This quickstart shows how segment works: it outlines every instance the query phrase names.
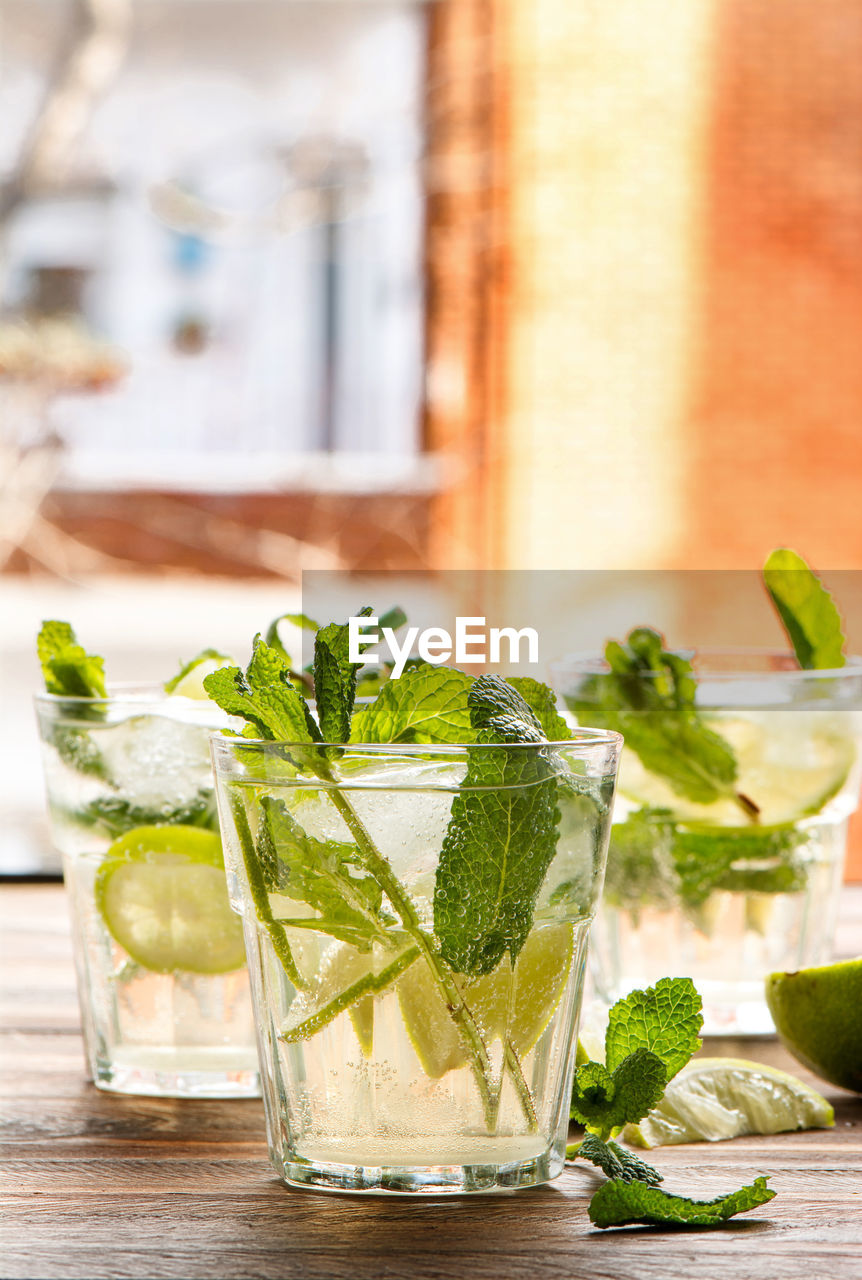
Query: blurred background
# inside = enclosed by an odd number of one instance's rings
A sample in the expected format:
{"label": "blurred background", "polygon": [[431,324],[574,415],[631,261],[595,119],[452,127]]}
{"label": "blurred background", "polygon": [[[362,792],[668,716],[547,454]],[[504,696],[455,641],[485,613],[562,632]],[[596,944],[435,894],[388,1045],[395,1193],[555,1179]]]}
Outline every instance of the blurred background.
{"label": "blurred background", "polygon": [[[43,616],[68,617],[116,677],[164,677],[205,644],[240,652],[273,615],[297,607],[303,570],[430,572],[446,569],[608,570],[757,569],[772,546],[793,545],[824,573],[862,568],[862,7],[854,0],[613,0],[0,0],[0,686],[6,727],[20,732],[0,789],[6,864],[26,865],[43,804],[29,700],[38,683],[32,640]],[[736,642],[778,641],[766,611],[738,609]],[[836,591],[852,620],[862,612],[860,592]]]}

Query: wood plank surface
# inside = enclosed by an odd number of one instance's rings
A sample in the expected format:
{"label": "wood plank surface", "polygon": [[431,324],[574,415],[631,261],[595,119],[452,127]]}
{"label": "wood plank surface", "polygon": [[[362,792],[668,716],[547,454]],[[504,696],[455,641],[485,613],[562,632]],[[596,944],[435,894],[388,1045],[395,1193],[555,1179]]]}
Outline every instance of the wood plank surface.
{"label": "wood plank surface", "polygon": [[[384,1199],[289,1190],[275,1179],[267,1163],[261,1103],[255,1101],[191,1102],[110,1096],[85,1082],[63,891],[59,886],[7,886],[0,890],[0,1111],[4,1123],[0,1276],[7,1280],[143,1280],[241,1280],[579,1280],[669,1280],[750,1277],[756,1280],[858,1280],[862,1275],[862,1098],[819,1085],[836,1107],[836,1129],[677,1147],[653,1153],[670,1189],[707,1196],[733,1188],[761,1173],[771,1173],[777,1199],[722,1229],[689,1232],[637,1228],[601,1233],[590,1226],[585,1206],[599,1175],[576,1165],[547,1187],[493,1196]],[[780,1064],[816,1084],[773,1040],[711,1042],[709,1050]],[[839,947],[845,953],[862,952],[862,890],[845,891]]]}

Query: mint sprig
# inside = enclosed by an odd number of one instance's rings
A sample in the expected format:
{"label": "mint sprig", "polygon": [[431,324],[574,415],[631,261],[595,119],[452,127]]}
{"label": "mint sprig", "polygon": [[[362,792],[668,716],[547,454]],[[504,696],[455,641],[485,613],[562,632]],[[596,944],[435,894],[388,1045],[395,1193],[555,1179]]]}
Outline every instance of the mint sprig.
{"label": "mint sprig", "polygon": [[47,693],[74,698],[105,698],[107,694],[104,675],[104,661],[102,657],[87,653],[78,642],[74,631],[69,623],[57,620],[44,621],[37,637],[37,649]]}
{"label": "mint sprig", "polygon": [[[303,766],[313,771],[326,785],[326,795],[341,817],[356,848],[356,864],[373,879],[397,918],[389,939],[393,953],[401,953],[391,972],[395,974],[400,963],[424,962],[456,1026],[469,1056],[489,1129],[496,1127],[503,1076],[492,1062],[484,1037],[435,938],[425,927],[411,896],[394,872],[387,858],[381,853],[347,793],[335,786],[335,762],[320,743],[322,736],[301,693],[291,681],[289,667],[284,657],[257,637],[251,663],[244,674],[237,668],[220,670],[204,680],[209,696],[228,713],[245,718],[249,725],[244,734],[271,741],[286,740],[312,743],[304,756]],[[279,839],[273,835],[271,850],[256,847],[251,828],[260,828],[262,797],[246,788],[244,797],[237,789],[229,802],[257,914],[270,933],[275,951],[295,986],[303,985],[283,924],[275,918],[269,895],[273,877],[278,877]],[[352,705],[351,691],[355,665],[347,661],[346,626],[330,626],[317,633],[315,649],[317,708],[330,742],[345,743],[350,729],[347,708]],[[343,906],[357,890],[353,856],[327,857],[334,851],[314,850],[314,855],[327,856],[326,871],[331,888],[337,887]],[[517,1053],[507,1039],[503,1052],[504,1069],[510,1078],[531,1130],[538,1128],[538,1120]],[[325,1009],[315,1013],[315,1028],[339,1010]],[[250,805],[259,807],[252,824],[245,809]],[[521,699],[521,715],[533,715]],[[284,853],[285,863],[295,862],[288,848]],[[332,906],[331,901],[320,914],[323,919]],[[295,833],[290,832],[286,843],[295,842]],[[322,887],[319,882],[313,887],[315,895]],[[368,992],[357,990],[357,999]]]}
{"label": "mint sprig", "polygon": [[835,669],[845,666],[844,646],[845,642],[840,614],[832,597],[802,557],[790,549],[780,547],[769,554],[763,569],[764,584],[789,639],[800,667],[804,669]]}
{"label": "mint sprig", "polygon": [[699,1033],[702,1023],[701,999],[689,978],[663,978],[652,988],[632,992],[612,1007],[605,1039],[605,1064],[589,1060],[578,1067],[573,1085],[572,1115],[588,1128],[583,1140],[567,1149],[567,1158],[583,1158],[604,1171],[610,1179],[595,1192],[589,1206],[590,1220],[601,1228],[633,1224],[697,1226],[719,1225],[730,1217],[769,1201],[776,1193],[767,1189],[765,1177],[730,1194],[706,1201],[689,1199],[660,1189],[661,1175],[651,1166],[612,1141],[622,1115],[647,1114],[662,1097],[666,1084],[690,1059],[701,1043]]}
{"label": "mint sprig", "polygon": [[263,819],[257,843],[258,856],[268,891],[284,894],[315,909],[315,918],[279,919],[283,926],[308,927],[346,942],[363,952],[368,952],[376,941],[390,948],[393,942],[387,928],[395,921],[382,908],[382,890],[377,881],[364,870],[358,848],[354,843],[334,840],[321,840],[307,834],[290,813],[284,801],[264,795],[260,801]]}
{"label": "mint sprig", "polygon": [[655,1186],[646,1185],[643,1181],[612,1180],[602,1185],[591,1199],[588,1210],[590,1218],[596,1227],[607,1228],[638,1224],[647,1225],[718,1226],[737,1214],[749,1211],[773,1199],[776,1193],[767,1187],[767,1177],[757,1177],[754,1182],[726,1195],[709,1200],[697,1200],[671,1194]]}
{"label": "mint sprig", "polygon": [[662,634],[644,626],[630,631],[625,644],[610,640],[604,649],[609,671],[588,677],[567,701],[581,723],[622,732],[627,747],[636,753],[647,770],[666,781],[678,795],[700,804],[710,804],[724,798],[734,801],[749,820],[757,820],[759,807],[735,787],[738,771],[736,758],[729,743],[706,725],[695,702],[697,684],[691,664],[683,655],[665,650]]}
{"label": "mint sprig", "polygon": [[321,734],[305,700],[291,681],[289,665],[278,651],[268,645],[259,635],[255,638],[252,657],[245,672],[237,667],[225,667],[206,676],[202,684],[209,697],[227,713],[248,721],[243,736],[267,740],[297,742],[321,741]]}
{"label": "mint sprig", "polygon": [[[107,693],[104,675],[104,658],[87,653],[77,640],[74,630],[67,621],[48,620],[42,623],[37,639],[37,652],[47,693],[72,698],[106,698]],[[109,772],[104,758],[88,730],[55,722],[47,731],[47,735],[62,761],[77,773],[88,775],[110,783]],[[104,721],[104,706],[76,703],[72,710],[75,718],[91,721]]]}

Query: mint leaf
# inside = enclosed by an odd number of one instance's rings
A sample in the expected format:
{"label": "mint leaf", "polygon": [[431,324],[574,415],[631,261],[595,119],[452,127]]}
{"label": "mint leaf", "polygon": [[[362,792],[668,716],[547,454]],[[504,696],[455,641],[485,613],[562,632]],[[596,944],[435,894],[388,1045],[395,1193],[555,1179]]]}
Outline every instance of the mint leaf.
{"label": "mint leaf", "polygon": [[656,1054],[645,1048],[638,1048],[622,1060],[612,1071],[597,1062],[588,1062],[577,1069],[573,1084],[571,1115],[581,1123],[598,1130],[604,1136],[628,1123],[637,1123],[632,1117],[642,1118],[662,1099],[667,1081],[667,1074],[664,1064]]}
{"label": "mint leaf", "polygon": [[685,1065],[700,1046],[699,1032],[702,1025],[702,1000],[690,978],[661,978],[654,987],[634,991],[616,1003],[610,1011],[605,1043],[607,1067],[612,1071],[638,1049],[646,1049],[657,1055],[664,1065],[668,1082]]}
{"label": "mint leaf", "polygon": [[229,657],[221,651],[211,648],[206,648],[180,667],[178,673],[164,684],[165,692],[170,694],[177,688],[183,679],[202,662],[209,660],[215,660],[229,662]]}
{"label": "mint leaf", "polygon": [[350,735],[351,742],[469,743],[475,740],[468,704],[468,693],[475,679],[457,669],[424,665],[407,671],[398,679],[385,684],[374,702],[354,714]]}
{"label": "mint leaf", "polygon": [[[110,782],[109,772],[105,760],[88,731],[60,724],[54,724],[42,729],[47,740],[54,746],[61,760],[76,772],[98,778]],[[85,718],[92,719],[97,718],[96,714],[90,714]]]}
{"label": "mint leaf", "polygon": [[[348,655],[348,625],[332,623],[316,632],[314,648],[314,686],[322,741],[333,743],[346,743],[350,737],[351,721],[356,691],[356,675],[363,663],[350,663]],[[369,605],[359,611],[358,617],[369,616],[373,611]]]}
{"label": "mint leaf", "polygon": [[362,951],[369,951],[375,941],[391,943],[385,924],[393,922],[381,912],[382,889],[375,879],[361,870],[361,860],[357,847],[352,843],[318,839],[308,834],[294,819],[283,801],[265,795],[261,800],[263,819],[257,845],[257,852],[266,888],[312,907],[319,914],[312,920],[290,920],[294,927],[307,926],[346,942]]}
{"label": "mint leaf", "polygon": [[638,1224],[653,1225],[670,1224],[694,1226],[708,1226],[719,1225],[736,1214],[748,1211],[771,1200],[776,1193],[766,1187],[766,1177],[758,1177],[755,1182],[727,1195],[704,1201],[674,1195],[639,1181],[614,1180],[603,1184],[593,1196],[588,1209],[591,1221],[600,1228]]}
{"label": "mint leaf", "polygon": [[70,624],[59,620],[49,620],[43,622],[37,638],[37,649],[47,692],[61,696],[105,698],[107,694],[104,676],[104,660],[99,656],[88,654],[78,642]]}
{"label": "mint leaf", "polygon": [[482,730],[488,736],[483,740],[494,740],[505,743],[538,743],[547,741],[540,722],[530,705],[516,689],[504,679],[495,675],[486,675],[475,680],[468,695],[471,723],[476,730]]}
{"label": "mint leaf", "polygon": [[556,850],[559,814],[556,802],[556,783],[550,759],[540,752],[492,743],[544,742],[538,722],[524,699],[496,675],[477,678],[467,696],[472,728],[485,745],[470,749],[466,777],[452,804],[450,819],[438,863],[434,895],[434,923],[444,960],[457,972],[473,975],[490,974],[508,950],[514,964],[532,927],[535,902]]}
{"label": "mint leaf", "polygon": [[734,800],[749,818],[757,816],[757,805],[736,791],[737,763],[730,745],[704,723],[695,702],[696,684],[691,663],[682,655],[664,650],[662,635],[648,628],[636,628],[629,633],[626,646],[610,640],[604,654],[611,671],[587,677],[575,694],[565,699],[581,723],[618,731],[624,735],[627,746],[635,752],[646,769],[665,780],[677,794],[697,803],[710,804],[724,797]]}
{"label": "mint leaf", "polygon": [[282,655],[263,641],[259,635],[255,639],[252,657],[245,674],[237,667],[227,667],[206,676],[203,683],[208,696],[227,713],[245,719],[248,724],[243,736],[273,741],[303,742],[320,741],[320,734],[304,699],[291,682],[288,665]]}
{"label": "mint leaf", "polygon": [[180,824],[205,828],[218,832],[219,828],[214,795],[212,791],[201,789],[193,799],[182,805],[159,807],[138,805],[133,801],[120,796],[99,796],[83,808],[68,815],[76,824],[95,827],[114,839],[130,830],[143,826]]}
{"label": "mint leaf", "polygon": [[614,1102],[615,1088],[611,1072],[602,1064],[594,1061],[588,1061],[577,1068],[573,1082],[572,1102],[570,1112],[571,1117],[584,1125],[610,1129],[614,1126],[606,1120]]}
{"label": "mint leaf", "polygon": [[549,686],[531,677],[506,676],[506,683],[516,690],[531,708],[540,724],[545,737],[550,741],[566,741],[572,739],[572,731],[563,716],[558,713],[555,693]]}
{"label": "mint leaf", "polygon": [[783,548],[772,551],[763,568],[764,583],[790,641],[799,664],[804,669],[831,669],[843,667],[845,663],[842,619],[833,598],[801,556],[789,549]]}
{"label": "mint leaf", "polygon": [[686,907],[697,908],[717,889],[741,892],[792,892],[803,888],[808,880],[805,864],[793,854],[808,838],[804,830],[790,823],[764,827],[712,827],[690,824],[676,828],[672,843],[672,854],[679,885],[679,895]]}
{"label": "mint leaf", "polygon": [[567,1147],[567,1159],[577,1157],[585,1159],[602,1169],[609,1178],[622,1180],[627,1183],[636,1180],[651,1185],[656,1185],[663,1181],[662,1175],[653,1167],[612,1141],[604,1142],[595,1134],[587,1133],[579,1144],[575,1144],[571,1156]]}

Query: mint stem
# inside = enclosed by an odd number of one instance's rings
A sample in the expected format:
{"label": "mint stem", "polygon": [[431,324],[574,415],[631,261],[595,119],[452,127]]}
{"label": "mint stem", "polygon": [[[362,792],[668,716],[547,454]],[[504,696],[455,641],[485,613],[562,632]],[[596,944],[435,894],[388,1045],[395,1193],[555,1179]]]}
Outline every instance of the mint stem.
{"label": "mint stem", "polygon": [[273,917],[268,894],[257,863],[253,840],[242,801],[232,794],[230,802],[235,827],[240,844],[251,894],[258,917],[268,930],[274,950],[292,983],[298,989],[303,989],[307,986],[294,961],[285,930]]}
{"label": "mint stem", "polygon": [[377,994],[393,983],[419,956],[418,947],[411,947],[395,959],[378,975],[368,975],[358,980],[301,1023],[282,1033],[282,1037],[287,1044],[310,1038],[356,1001],[368,994]]}
{"label": "mint stem", "polygon": [[[454,979],[438,952],[435,942],[422,927],[414,904],[393,872],[389,863],[379,852],[362,821],[344,794],[334,788],[329,795],[353,835],[364,856],[368,870],[375,876],[401,920],[405,930],[416,943],[447,1006],[450,1016],[458,1026],[473,1058],[473,1069],[482,1098],[486,1124],[490,1131],[495,1130],[500,1092],[495,1100],[492,1096],[490,1085],[492,1066],[487,1048],[470,1009],[465,1003]],[[510,1072],[530,1130],[536,1131],[538,1124],[531,1096],[516,1054],[507,1040],[504,1063]]]}
{"label": "mint stem", "polygon": [[432,939],[423,930],[414,904],[393,872],[389,863],[379,852],[364,824],[347,797],[334,788],[329,795],[354,837],[364,857],[368,870],[375,876],[401,920],[406,932],[415,941],[446,1004],[450,1015],[460,1028],[473,1058],[474,1072],[481,1095],[486,1124],[489,1129],[494,1127],[497,1109],[492,1099],[489,1083],[491,1063],[487,1048],[469,1010],[465,1004],[451,975],[444,969]]}

